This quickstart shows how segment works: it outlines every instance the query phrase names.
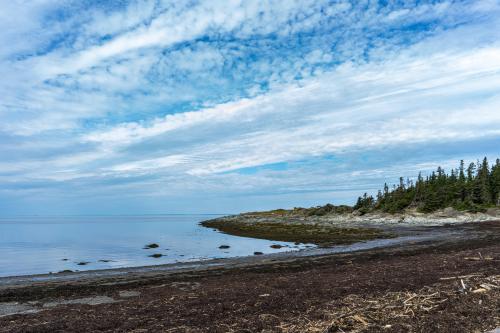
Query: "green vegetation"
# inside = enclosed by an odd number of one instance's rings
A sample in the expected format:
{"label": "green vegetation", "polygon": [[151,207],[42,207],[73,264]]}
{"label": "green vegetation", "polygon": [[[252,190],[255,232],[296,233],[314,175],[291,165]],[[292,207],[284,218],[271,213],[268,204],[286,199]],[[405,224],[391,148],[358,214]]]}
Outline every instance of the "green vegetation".
{"label": "green vegetation", "polygon": [[341,205],[337,206],[330,204],[308,208],[295,208],[290,210],[280,209],[262,212],[253,212],[242,214],[257,217],[275,217],[320,216],[332,214],[342,214],[351,213],[355,211],[361,214],[380,211],[390,213],[402,212],[406,209],[415,209],[421,212],[428,213],[441,209],[452,207],[460,211],[481,212],[491,207],[500,206],[500,159],[496,159],[495,164],[490,167],[486,156],[481,162],[471,163],[465,168],[463,159],[458,168],[452,170],[448,174],[440,167],[425,178],[420,174],[415,181],[401,177],[398,185],[393,185],[391,189],[386,183],[383,190],[379,190],[375,198],[367,193],[360,197],[354,206]]}
{"label": "green vegetation", "polygon": [[250,212],[242,214],[243,215],[258,217],[274,217],[297,216],[321,216],[329,214],[339,214],[350,213],[354,211],[353,207],[345,205],[340,205],[338,206],[330,204],[325,204],[327,205],[308,208],[295,207],[294,209],[290,210],[282,209],[278,209],[269,211],[255,212]]}
{"label": "green vegetation", "polygon": [[495,164],[490,167],[486,156],[481,162],[471,163],[465,168],[463,159],[458,168],[452,170],[448,174],[440,167],[425,178],[420,174],[415,181],[401,177],[398,185],[393,185],[391,189],[386,183],[383,190],[379,190],[375,198],[367,193],[360,197],[353,207],[345,205],[336,206],[331,204],[308,208],[295,208],[291,210],[279,209],[262,212],[253,212],[242,214],[258,217],[314,216],[320,216],[332,214],[344,214],[356,211],[361,214],[379,211],[390,213],[397,213],[409,209],[415,209],[421,212],[428,213],[441,209],[452,207],[460,211],[481,212],[490,207],[500,206],[500,159],[496,159]]}
{"label": "green vegetation", "polygon": [[466,169],[462,160],[458,169],[454,169],[448,174],[440,167],[424,179],[420,173],[415,182],[407,178],[406,183],[401,176],[399,184],[391,189],[385,184],[384,189],[379,191],[375,198],[366,194],[358,198],[357,203],[353,208],[362,213],[373,211],[382,211],[390,213],[400,212],[408,208],[415,208],[422,212],[430,212],[448,207],[452,207],[458,210],[476,212],[485,210],[489,207],[500,205],[500,159],[490,168],[486,156],[482,162],[470,163]]}
{"label": "green vegetation", "polygon": [[222,232],[233,235],[239,236],[290,242],[311,243],[323,246],[329,246],[341,244],[346,244],[380,238],[388,238],[393,237],[393,235],[377,229],[367,228],[342,228],[325,225],[320,225],[296,223],[263,222],[245,223],[238,220],[226,220],[214,219],[216,220],[205,221],[201,223],[203,226],[217,229]]}
{"label": "green vegetation", "polygon": [[312,243],[322,246],[329,246],[337,244],[346,244],[378,238],[388,238],[394,236],[379,229],[353,227],[347,228],[325,224],[309,223],[305,221],[321,221],[321,219],[310,219],[306,217],[340,214],[354,214],[361,215],[371,212],[399,213],[411,208],[426,213],[449,207],[459,210],[472,212],[485,211],[488,207],[500,206],[500,159],[490,168],[488,161],[485,157],[482,162],[470,163],[466,169],[462,160],[458,169],[451,170],[449,174],[440,167],[425,178],[420,174],[415,181],[409,179],[405,180],[401,177],[398,185],[394,185],[391,190],[386,183],[384,189],[378,192],[376,198],[366,193],[358,198],[357,202],[353,207],[344,205],[336,206],[331,204],[308,208],[295,208],[290,210],[280,209],[263,212],[251,212],[228,218],[224,218],[201,222],[203,226],[214,228],[229,234],[240,236],[291,242]]}

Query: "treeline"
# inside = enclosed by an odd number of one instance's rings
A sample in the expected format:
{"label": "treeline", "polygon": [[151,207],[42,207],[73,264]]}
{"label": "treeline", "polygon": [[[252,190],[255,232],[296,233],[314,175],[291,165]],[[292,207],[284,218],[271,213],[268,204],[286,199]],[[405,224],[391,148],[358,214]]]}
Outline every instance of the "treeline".
{"label": "treeline", "polygon": [[440,167],[425,178],[420,174],[415,181],[408,179],[404,180],[401,176],[399,183],[391,188],[385,183],[383,190],[379,190],[375,198],[367,193],[357,199],[357,203],[353,208],[363,213],[378,210],[390,213],[396,213],[408,208],[414,208],[423,212],[430,212],[448,207],[452,207],[458,210],[473,211],[471,212],[483,211],[489,207],[500,205],[500,159],[496,159],[496,163],[490,167],[486,156],[482,162],[470,163],[466,168],[462,159],[458,168],[452,170],[448,173]]}

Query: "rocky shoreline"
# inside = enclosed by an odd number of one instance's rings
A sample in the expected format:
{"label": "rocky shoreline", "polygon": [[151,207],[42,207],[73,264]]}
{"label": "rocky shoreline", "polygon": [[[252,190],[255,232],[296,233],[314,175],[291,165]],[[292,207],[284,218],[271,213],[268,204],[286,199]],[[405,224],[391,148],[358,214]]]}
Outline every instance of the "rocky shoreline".
{"label": "rocky shoreline", "polygon": [[442,236],[426,240],[349,252],[327,253],[325,248],[311,257],[281,254],[222,260],[218,264],[210,263],[203,267],[184,266],[174,270],[164,267],[111,271],[107,274],[96,273],[70,273],[45,281],[39,276],[26,281],[8,282],[0,289],[0,332],[247,332],[438,332],[487,332],[500,326],[500,244],[499,221],[493,222],[458,224],[425,228],[407,228],[415,234],[443,232]]}
{"label": "rocky shoreline", "polygon": [[500,216],[500,208],[492,208],[483,213],[460,212],[450,208],[428,214],[421,213],[414,210],[408,210],[403,213],[391,214],[380,212],[373,212],[361,215],[358,211],[343,213],[326,214],[322,216],[297,214],[296,210],[290,211],[281,210],[266,212],[247,213],[221,217],[199,223],[205,227],[212,228],[221,232],[237,236],[259,238],[280,241],[311,243],[324,247],[342,244],[348,244],[375,239],[390,238],[403,235],[405,230],[423,227],[436,227],[454,224],[498,220]]}
{"label": "rocky shoreline", "polygon": [[452,208],[448,208],[431,213],[422,213],[415,210],[407,210],[401,213],[392,214],[381,212],[373,212],[362,214],[358,211],[354,211],[351,213],[344,213],[328,214],[320,216],[313,215],[309,216],[294,214],[292,212],[275,214],[266,212],[246,213],[226,216],[203,222],[201,224],[208,227],[212,221],[219,221],[236,222],[246,224],[252,224],[262,222],[288,224],[319,224],[332,225],[344,227],[355,225],[370,226],[391,225],[404,225],[408,224],[426,226],[434,226],[450,224],[499,220],[500,216],[500,207],[498,208],[491,208],[483,212],[475,212],[477,213],[458,211]]}

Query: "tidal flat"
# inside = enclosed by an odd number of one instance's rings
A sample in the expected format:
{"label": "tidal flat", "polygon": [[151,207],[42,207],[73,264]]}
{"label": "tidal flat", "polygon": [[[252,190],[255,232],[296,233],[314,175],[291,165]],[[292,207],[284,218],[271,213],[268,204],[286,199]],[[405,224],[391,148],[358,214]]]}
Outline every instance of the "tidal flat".
{"label": "tidal flat", "polygon": [[375,228],[361,227],[339,227],[326,225],[295,223],[290,222],[286,223],[266,222],[244,223],[238,219],[216,219],[200,223],[206,227],[213,228],[224,233],[237,236],[277,241],[303,243],[309,243],[324,247],[328,247],[336,245],[349,244],[376,239],[397,237],[394,233],[384,231]]}
{"label": "tidal flat", "polygon": [[480,221],[488,221],[500,219],[500,209],[491,209],[484,213],[476,213],[460,212],[450,208],[430,213],[420,213],[415,210],[407,210],[397,214],[389,214],[381,212],[373,212],[366,214],[361,214],[357,211],[348,211],[340,205],[335,212],[318,215],[311,214],[318,210],[314,208],[306,209],[301,208],[290,210],[279,209],[270,211],[254,212],[219,217],[201,222],[200,225],[231,235],[278,241],[314,244],[321,247],[325,247],[360,242],[377,239],[392,238],[402,234],[405,230],[465,222]]}
{"label": "tidal flat", "polygon": [[117,331],[138,332],[343,332],[486,332],[500,326],[500,220],[403,229],[407,237],[396,243],[397,238],[374,240],[355,244],[379,242],[380,247],[356,248],[354,244],[340,246],[346,251],[330,253],[331,248],[319,248],[301,251],[160,266],[13,278],[0,278],[0,332],[113,332]]}

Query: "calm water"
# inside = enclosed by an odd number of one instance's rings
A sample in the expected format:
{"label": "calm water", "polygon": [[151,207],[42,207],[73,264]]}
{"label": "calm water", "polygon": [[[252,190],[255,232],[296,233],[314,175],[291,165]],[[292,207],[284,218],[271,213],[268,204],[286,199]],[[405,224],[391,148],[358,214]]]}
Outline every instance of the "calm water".
{"label": "calm water", "polygon": [[[146,216],[112,216],[30,217],[0,218],[0,276],[8,276],[55,272],[66,270],[85,270],[150,265],[228,257],[252,255],[256,251],[267,253],[296,250],[299,248],[290,243],[255,239],[226,235],[204,227],[198,226],[198,222],[216,217],[212,215],[150,215]],[[156,249],[142,249],[148,243],[156,243],[161,246]],[[289,246],[281,249],[270,249],[271,244],[279,244]],[[152,258],[147,255],[158,253],[165,255],[160,258]],[[229,245],[230,249],[219,249],[219,245]],[[90,262],[84,266],[76,265],[80,262]],[[111,260],[104,263],[98,260]]]}

